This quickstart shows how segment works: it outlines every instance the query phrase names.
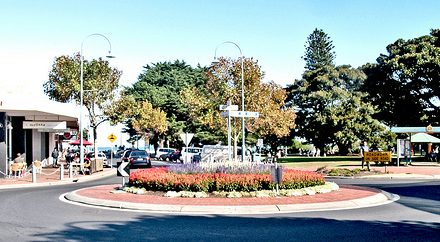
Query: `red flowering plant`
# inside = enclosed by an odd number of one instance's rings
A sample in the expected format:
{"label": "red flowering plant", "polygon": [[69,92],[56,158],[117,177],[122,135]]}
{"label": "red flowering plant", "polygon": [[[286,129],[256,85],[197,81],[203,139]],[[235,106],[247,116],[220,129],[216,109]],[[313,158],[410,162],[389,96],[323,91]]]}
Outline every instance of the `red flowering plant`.
{"label": "red flowering plant", "polygon": [[[249,173],[242,173],[242,168],[239,174],[223,173],[219,173],[217,168],[215,173],[193,173],[194,171],[180,173],[162,166],[161,168],[156,168],[137,170],[130,174],[129,184],[132,186],[141,187],[153,191],[182,191],[203,192],[224,191],[228,192],[233,191],[242,191],[247,192],[273,189],[275,185],[272,181],[271,175],[265,172]],[[280,189],[296,189],[313,186],[322,185],[326,182],[322,175],[312,172],[299,171],[291,169],[284,169],[282,182],[280,185]]]}

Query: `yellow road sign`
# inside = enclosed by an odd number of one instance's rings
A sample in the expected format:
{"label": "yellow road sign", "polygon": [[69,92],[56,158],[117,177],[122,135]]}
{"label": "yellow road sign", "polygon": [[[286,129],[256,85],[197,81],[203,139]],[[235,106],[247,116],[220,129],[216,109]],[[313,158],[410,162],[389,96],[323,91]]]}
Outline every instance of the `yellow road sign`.
{"label": "yellow road sign", "polygon": [[118,138],[112,133],[107,137],[109,141],[113,142]]}
{"label": "yellow road sign", "polygon": [[391,162],[392,156],[391,157],[391,152],[365,152],[364,158],[366,162]]}

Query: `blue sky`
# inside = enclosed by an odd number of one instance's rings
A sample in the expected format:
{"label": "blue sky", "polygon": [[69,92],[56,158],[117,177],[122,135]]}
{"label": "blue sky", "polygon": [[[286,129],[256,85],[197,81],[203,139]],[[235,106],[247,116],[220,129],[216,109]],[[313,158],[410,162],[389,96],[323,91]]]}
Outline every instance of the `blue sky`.
{"label": "blue sky", "polygon": [[[0,83],[3,88],[28,90],[36,95],[42,95],[42,84],[46,81],[55,57],[80,51],[81,43],[86,36],[93,33],[103,34],[111,41],[113,54],[118,58],[111,60],[111,65],[123,71],[121,83],[126,86],[135,82],[145,64],[181,59],[194,66],[198,64],[209,65],[213,59],[215,48],[224,41],[232,41],[238,44],[246,57],[252,57],[258,61],[266,75],[266,80],[272,80],[284,86],[301,77],[304,65],[301,57],[304,53],[304,45],[309,34],[316,28],[323,29],[331,38],[335,47],[337,65],[349,64],[355,67],[375,60],[381,53],[385,53],[387,45],[400,38],[409,39],[429,34],[431,28],[440,28],[440,1],[430,0],[407,1],[403,0],[336,1],[298,0],[224,0],[220,1],[198,0],[163,1],[135,0],[62,1],[56,0],[0,0],[0,62],[1,70]],[[109,47],[103,38],[94,37],[87,39],[84,45],[85,58],[95,58],[105,55]],[[239,56],[238,50],[232,45],[222,45],[217,54],[234,58]]]}

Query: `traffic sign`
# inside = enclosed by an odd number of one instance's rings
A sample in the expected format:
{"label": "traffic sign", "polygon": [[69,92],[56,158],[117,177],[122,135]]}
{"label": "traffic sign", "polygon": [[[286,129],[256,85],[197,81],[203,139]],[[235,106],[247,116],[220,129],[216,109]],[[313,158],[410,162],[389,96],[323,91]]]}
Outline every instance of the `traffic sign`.
{"label": "traffic sign", "polygon": [[117,162],[117,176],[129,177],[130,175],[130,173],[129,162]]}
{"label": "traffic sign", "polygon": [[223,110],[236,111],[238,110],[238,105],[221,105],[220,104],[219,109],[223,111]]}
{"label": "traffic sign", "polygon": [[258,139],[257,142],[256,146],[260,148],[263,146],[263,139]]}
{"label": "traffic sign", "polygon": [[65,132],[64,131],[63,136],[65,139],[70,139],[71,137],[71,133],[69,132]]}
{"label": "traffic sign", "polygon": [[107,137],[110,142],[113,142],[118,138],[112,133]]}
{"label": "traffic sign", "polygon": [[236,117],[253,118],[258,118],[259,116],[259,112],[240,111],[229,111],[229,115],[232,117]]}
{"label": "traffic sign", "polygon": [[180,136],[182,140],[185,144],[185,146],[188,146],[192,139],[194,135],[194,133],[181,133]]}

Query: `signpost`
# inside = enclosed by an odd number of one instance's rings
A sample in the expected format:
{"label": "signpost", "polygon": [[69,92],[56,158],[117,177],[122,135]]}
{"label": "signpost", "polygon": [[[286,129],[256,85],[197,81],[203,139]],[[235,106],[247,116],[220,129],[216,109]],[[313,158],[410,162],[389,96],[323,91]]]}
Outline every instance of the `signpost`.
{"label": "signpost", "polygon": [[194,133],[181,133],[180,136],[186,147],[188,146],[192,139],[194,135]]}
{"label": "signpost", "polygon": [[229,111],[229,115],[232,117],[251,118],[258,118],[259,116],[259,112],[255,112],[241,111]]}
{"label": "signpost", "polygon": [[263,139],[258,139],[257,142],[256,146],[257,146],[260,150],[263,145]]}
{"label": "signpost", "polygon": [[[219,106],[219,110],[224,111],[238,111],[238,105],[232,105],[229,104],[225,105],[221,105]],[[230,103],[230,101],[227,102]]]}
{"label": "signpost", "polygon": [[[112,132],[108,137],[107,137],[109,141],[113,143],[117,138]],[[110,153],[110,165],[111,163],[110,167],[113,168],[113,146]]]}
{"label": "signpost", "polygon": [[[229,100],[228,100],[226,105],[220,105],[220,110],[223,111],[227,111],[221,113],[222,117],[226,117],[228,118],[227,123],[228,141],[228,161],[230,161],[232,160],[231,153],[231,119],[230,112],[233,111],[237,111],[238,109],[238,105],[231,105],[231,101]],[[226,112],[226,116],[225,114]]]}
{"label": "signpost", "polygon": [[[182,140],[185,144],[185,148],[186,146],[187,148],[192,139],[194,135],[194,133],[181,133],[180,136]],[[185,164],[188,163],[187,159],[188,155],[185,155],[184,157],[185,161],[184,162]]]}
{"label": "signpost", "polygon": [[130,175],[130,171],[129,162],[117,162],[117,176],[122,176],[122,187],[126,186],[125,185],[125,177],[129,177]]}
{"label": "signpost", "polygon": [[113,143],[117,138],[112,132],[107,138],[109,141]]}
{"label": "signpost", "polygon": [[[252,118],[256,118],[260,117],[258,112],[238,111],[238,105],[231,105],[229,99],[227,105],[220,105],[219,109],[225,112],[221,112],[221,116],[223,117],[227,117],[228,119],[227,125],[228,127],[228,161],[232,160],[231,155],[231,117]],[[244,152],[243,154],[247,153],[244,151],[241,151]]]}
{"label": "signpost", "polygon": [[371,152],[365,152],[364,155],[364,159],[367,164],[368,170],[370,170],[370,162],[380,163],[384,163],[385,165],[385,173],[387,172],[386,170],[386,166],[389,162],[390,164],[392,160],[391,152],[386,152],[375,151]]}

